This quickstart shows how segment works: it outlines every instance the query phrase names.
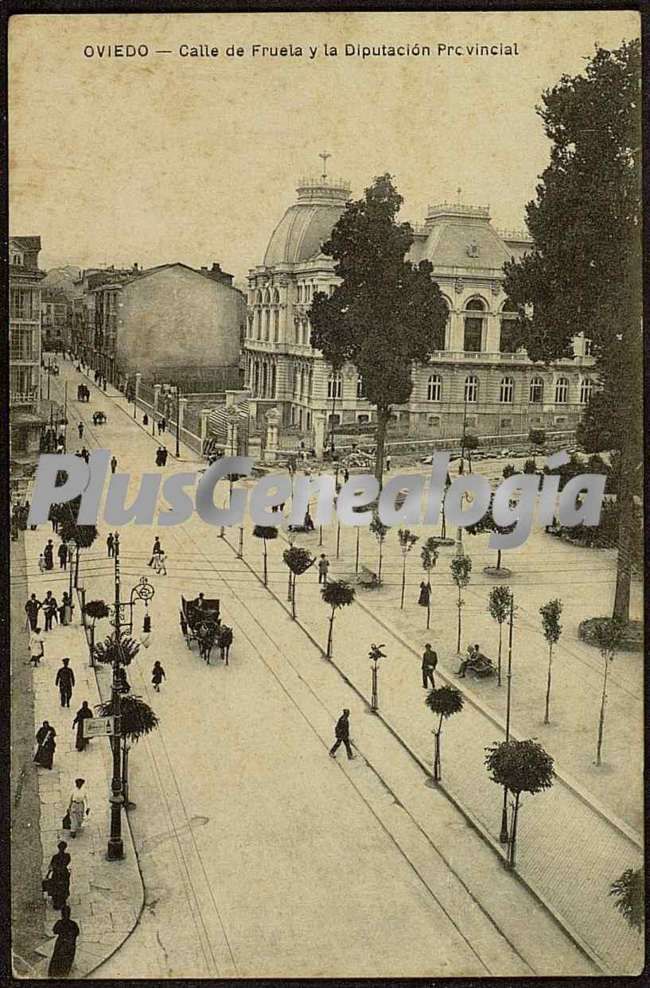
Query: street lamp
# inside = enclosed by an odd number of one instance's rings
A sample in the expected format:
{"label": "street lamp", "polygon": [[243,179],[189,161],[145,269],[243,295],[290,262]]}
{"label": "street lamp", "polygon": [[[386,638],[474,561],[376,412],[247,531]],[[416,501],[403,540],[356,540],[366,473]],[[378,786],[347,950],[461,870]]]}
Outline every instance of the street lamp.
{"label": "street lamp", "polygon": [[73,558],[78,545],[74,539],[70,539],[68,543],[68,560],[70,569],[69,570],[69,590],[70,600],[72,603],[73,583],[73,573],[74,571]]}
{"label": "street lamp", "polygon": [[384,644],[378,645],[373,643],[369,653],[369,657],[373,663],[371,671],[372,677],[371,713],[377,713],[378,709],[378,660],[387,656],[380,650],[385,647]]}
{"label": "street lamp", "polygon": [[115,594],[114,625],[115,647],[112,666],[112,678],[111,693],[112,709],[115,720],[114,732],[111,740],[113,759],[111,786],[111,793],[109,797],[110,811],[110,833],[107,849],[107,860],[120,860],[125,856],[121,831],[121,814],[123,802],[121,759],[121,716],[120,669],[119,655],[121,646],[120,609],[122,605],[120,599],[119,533],[116,533],[114,544],[114,588]]}
{"label": "street lamp", "polygon": [[133,609],[137,598],[145,602],[145,608],[148,608],[149,601],[152,599],[155,593],[155,589],[146,576],[141,576],[137,584],[131,589],[129,601],[129,621],[127,626],[130,634],[133,630]]}
{"label": "street lamp", "polygon": [[[511,687],[512,667],[512,650],[514,615],[514,597],[511,593],[510,602],[509,631],[508,648],[507,683],[505,740],[509,742],[510,736]],[[507,801],[508,793],[508,789],[504,786],[501,826],[499,839],[500,843],[507,844],[509,839],[508,832]]]}

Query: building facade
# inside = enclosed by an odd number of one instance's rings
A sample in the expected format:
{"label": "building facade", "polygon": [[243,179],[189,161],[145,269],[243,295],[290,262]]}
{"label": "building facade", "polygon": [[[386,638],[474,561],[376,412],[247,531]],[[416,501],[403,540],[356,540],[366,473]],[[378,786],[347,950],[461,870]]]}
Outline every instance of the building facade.
{"label": "building facade", "polygon": [[185,391],[220,391],[241,386],[240,356],[246,318],[246,298],[232,286],[232,276],[222,271],[218,264],[198,271],[178,262],[141,271],[136,269],[126,277],[105,281],[90,290],[94,323],[90,363],[116,385],[123,386],[138,373],[146,383],[172,382]]}
{"label": "building facade", "polygon": [[[413,367],[413,390],[408,404],[395,407],[389,433],[394,439],[459,439],[464,431],[486,438],[527,435],[532,427],[554,432],[573,432],[596,383],[587,339],[574,340],[575,357],[548,365],[531,362],[524,348],[515,350],[511,342],[515,313],[504,292],[504,263],[522,256],[531,244],[525,233],[498,233],[491,224],[489,209],[454,202],[429,206],[424,224],[414,225],[414,241],[408,258],[414,262],[428,259],[447,306],[449,316],[442,336],[432,340],[432,356],[428,365]],[[250,271],[245,355],[246,383],[254,399],[278,406],[289,444],[293,433],[317,445],[315,423],[323,419],[343,437],[370,433],[375,411],[364,398],[363,382],[353,366],[346,366],[337,375],[310,343],[309,307],[316,291],[332,293],[337,283],[332,261],[321,250],[351,194],[346,183],[322,179],[300,181],[296,199],[273,232],[262,264]]]}
{"label": "building facade", "polygon": [[41,249],[40,236],[9,237],[9,273],[10,311],[9,315],[10,423],[11,458],[15,469],[21,463],[34,462],[40,446],[40,439],[44,424],[41,414],[41,282],[44,275],[38,268],[38,256]]}

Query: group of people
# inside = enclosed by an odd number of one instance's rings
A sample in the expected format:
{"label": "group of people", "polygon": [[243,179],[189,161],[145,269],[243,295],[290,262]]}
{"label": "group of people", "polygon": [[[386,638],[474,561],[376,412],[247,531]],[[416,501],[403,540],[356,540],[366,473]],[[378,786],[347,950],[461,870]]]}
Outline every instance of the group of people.
{"label": "group of people", "polygon": [[166,562],[166,555],[161,545],[159,537],[155,537],[154,543],[152,549],[151,557],[149,561],[148,566],[153,568],[154,572],[158,575],[167,575]]}
{"label": "group of people", "polygon": [[41,602],[33,592],[25,605],[26,623],[30,636],[29,644],[30,652],[30,660],[34,666],[39,665],[40,659],[44,657],[44,641],[40,625],[40,613],[42,612],[44,619],[44,632],[52,631],[54,621],[63,626],[71,624],[74,606],[69,592],[63,592],[61,603],[60,605],[49,589]]}
{"label": "group of people", "polygon": [[164,445],[160,445],[156,451],[155,460],[156,466],[160,467],[164,467],[166,464],[168,456],[168,450]]}
{"label": "group of people", "polygon": [[[90,390],[85,384],[81,383],[77,387],[77,401],[82,402],[88,403],[90,400]],[[81,367],[78,365],[76,370],[80,371]]]}

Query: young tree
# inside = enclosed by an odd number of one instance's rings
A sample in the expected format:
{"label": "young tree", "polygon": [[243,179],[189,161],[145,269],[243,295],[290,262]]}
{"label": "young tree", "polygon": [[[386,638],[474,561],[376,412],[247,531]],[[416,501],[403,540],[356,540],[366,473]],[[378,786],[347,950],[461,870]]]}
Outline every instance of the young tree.
{"label": "young tree", "polygon": [[469,556],[455,556],[450,563],[450,568],[452,579],[456,586],[458,595],[457,600],[458,617],[457,624],[457,653],[460,654],[461,647],[462,627],[462,621],[461,614],[464,603],[462,592],[468,585],[471,577],[472,561]]}
{"label": "young tree", "polygon": [[508,867],[513,868],[515,864],[517,827],[520,797],[522,792],[537,793],[552,786],[554,776],[553,759],[535,740],[531,739],[521,741],[510,739],[486,747],[485,763],[491,779],[513,795],[514,799],[508,847]]}
{"label": "young tree", "polygon": [[312,343],[334,367],[340,359],[351,362],[362,376],[366,397],[377,409],[375,475],[381,484],[386,430],[393,406],[408,401],[412,390],[412,366],[414,361],[427,363],[433,351],[441,346],[448,312],[438,286],[431,280],[432,266],[427,260],[415,265],[404,259],[413,242],[412,228],[406,223],[398,223],[396,218],[403,201],[389,174],[375,179],[360,200],[349,202],[322,251],[335,259],[335,272],[341,281],[331,296],[317,292],[311,307]]}
{"label": "young tree", "polygon": [[438,726],[433,732],[435,739],[435,746],[433,764],[433,777],[436,782],[441,779],[441,733],[443,721],[462,710],[464,701],[462,692],[449,684],[429,691],[425,701],[426,706],[431,710],[434,715],[439,716]]}
{"label": "young tree", "polygon": [[95,638],[95,631],[96,621],[109,616],[109,608],[105,601],[101,600],[92,600],[87,602],[84,608],[84,614],[92,620],[92,624],[90,625],[91,633],[90,651],[92,660],[94,654]]}
{"label": "young tree", "polygon": [[328,637],[327,641],[326,656],[330,659],[332,654],[333,634],[333,627],[335,612],[339,608],[350,605],[353,601],[355,597],[355,592],[354,588],[344,581],[332,581],[324,585],[321,590],[321,597],[326,604],[331,607],[331,613],[329,621]]}
{"label": "young tree", "polygon": [[[129,804],[129,783],[128,758],[130,747],[142,737],[147,735],[157,728],[159,720],[152,708],[139,696],[131,694],[120,697],[120,737],[122,752],[122,782],[125,805]],[[96,708],[102,717],[112,716],[114,712],[113,699],[100,703]]]}
{"label": "young tree", "polygon": [[267,541],[276,539],[278,535],[277,527],[273,526],[265,526],[255,525],[253,532],[254,536],[263,540],[264,547],[263,562],[263,580],[264,586],[268,585],[267,550]]}
{"label": "young tree", "polygon": [[102,642],[94,646],[94,657],[96,662],[113,666],[117,662],[118,666],[123,667],[129,665],[139,652],[140,644],[122,633],[119,639],[114,632]]}
{"label": "young tree", "polygon": [[498,644],[497,675],[497,685],[501,687],[502,653],[502,637],[503,625],[509,618],[512,602],[512,592],[509,586],[494,586],[489,595],[488,602],[488,609],[491,616],[498,624],[499,631]]}
{"label": "young tree", "polygon": [[401,598],[400,609],[403,609],[404,605],[406,578],[406,563],[407,557],[414,544],[418,541],[418,536],[414,535],[409,529],[398,529],[398,536],[403,560],[402,571]]}
{"label": "young tree", "polygon": [[645,915],[645,901],[644,868],[635,869],[629,868],[624,871],[618,879],[611,884],[609,895],[615,897],[615,908],[623,915],[629,926],[636,930],[640,933],[643,928]]}
{"label": "young tree", "polygon": [[[493,504],[493,498],[491,498],[488,508],[483,517],[477,522],[466,527],[466,532],[472,536],[483,534],[490,534],[494,533],[507,534],[514,530],[514,524],[509,526],[498,526],[494,520],[492,512]],[[496,568],[486,567],[486,571],[494,575],[502,575],[506,577],[510,575],[510,570],[501,566],[502,556],[502,551],[500,547],[497,551]]]}
{"label": "young tree", "polygon": [[621,455],[620,515],[616,591],[612,616],[629,621],[634,487],[640,483],[642,466],[643,374],[641,233],[641,42],[635,38],[612,51],[598,47],[581,75],[562,77],[558,84],[543,93],[539,113],[551,145],[550,162],[538,182],[536,199],[527,205],[527,223],[534,246],[523,258],[506,266],[506,293],[519,309],[518,324],[531,359],[549,361],[573,355],[572,339],[581,333],[591,341],[601,390],[595,393],[588,404],[581,439],[595,443],[589,450],[616,449]]}
{"label": "young tree", "polygon": [[562,602],[557,598],[550,601],[539,609],[542,619],[544,637],[548,645],[548,665],[544,723],[548,724],[549,720],[553,651],[554,647],[559,641],[562,631],[560,620],[563,608]]}
{"label": "young tree", "polygon": [[469,473],[472,474],[472,450],[478,449],[480,445],[480,439],[475,435],[469,433],[465,435],[464,442],[464,448],[467,453],[468,469]]}
{"label": "young tree", "polygon": [[595,624],[593,632],[593,639],[599,650],[604,662],[602,691],[599,718],[596,755],[596,765],[600,767],[604,733],[605,711],[607,695],[607,682],[609,666],[621,644],[626,623],[614,616],[610,621],[604,620]]}
{"label": "young tree", "polygon": [[529,432],[528,439],[531,444],[535,446],[543,446],[546,442],[546,430],[539,428],[531,428]]}
{"label": "young tree", "polygon": [[378,543],[379,549],[378,570],[377,577],[378,585],[381,585],[381,579],[383,555],[383,545],[390,527],[383,524],[377,512],[375,512],[369,526],[369,530],[375,537]]}
{"label": "young tree", "polygon": [[430,620],[431,572],[435,566],[439,556],[438,541],[433,537],[429,537],[421,548],[421,554],[422,566],[427,574],[427,585],[428,589],[427,604],[427,621],[426,628],[430,629]]}
{"label": "young tree", "polygon": [[283,552],[283,559],[289,570],[291,583],[291,595],[292,619],[296,620],[296,577],[306,572],[315,563],[315,558],[308,550],[296,546],[292,546]]}
{"label": "young tree", "polygon": [[93,525],[78,525],[77,518],[81,502],[81,496],[58,507],[61,509],[57,512],[58,533],[63,541],[75,543],[75,560],[74,583],[76,588],[79,583],[79,573],[80,549],[90,547],[97,538],[97,528]]}

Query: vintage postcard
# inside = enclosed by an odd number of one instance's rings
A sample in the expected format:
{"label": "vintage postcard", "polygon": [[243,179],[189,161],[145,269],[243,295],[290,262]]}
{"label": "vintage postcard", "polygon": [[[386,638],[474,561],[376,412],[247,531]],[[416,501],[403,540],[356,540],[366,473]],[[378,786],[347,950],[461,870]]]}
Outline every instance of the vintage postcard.
{"label": "vintage postcard", "polygon": [[10,487],[12,954],[15,978],[138,979],[565,977],[640,974],[644,965],[643,778],[643,355],[641,253],[641,24],[635,10],[96,13],[17,13],[8,27]]}

